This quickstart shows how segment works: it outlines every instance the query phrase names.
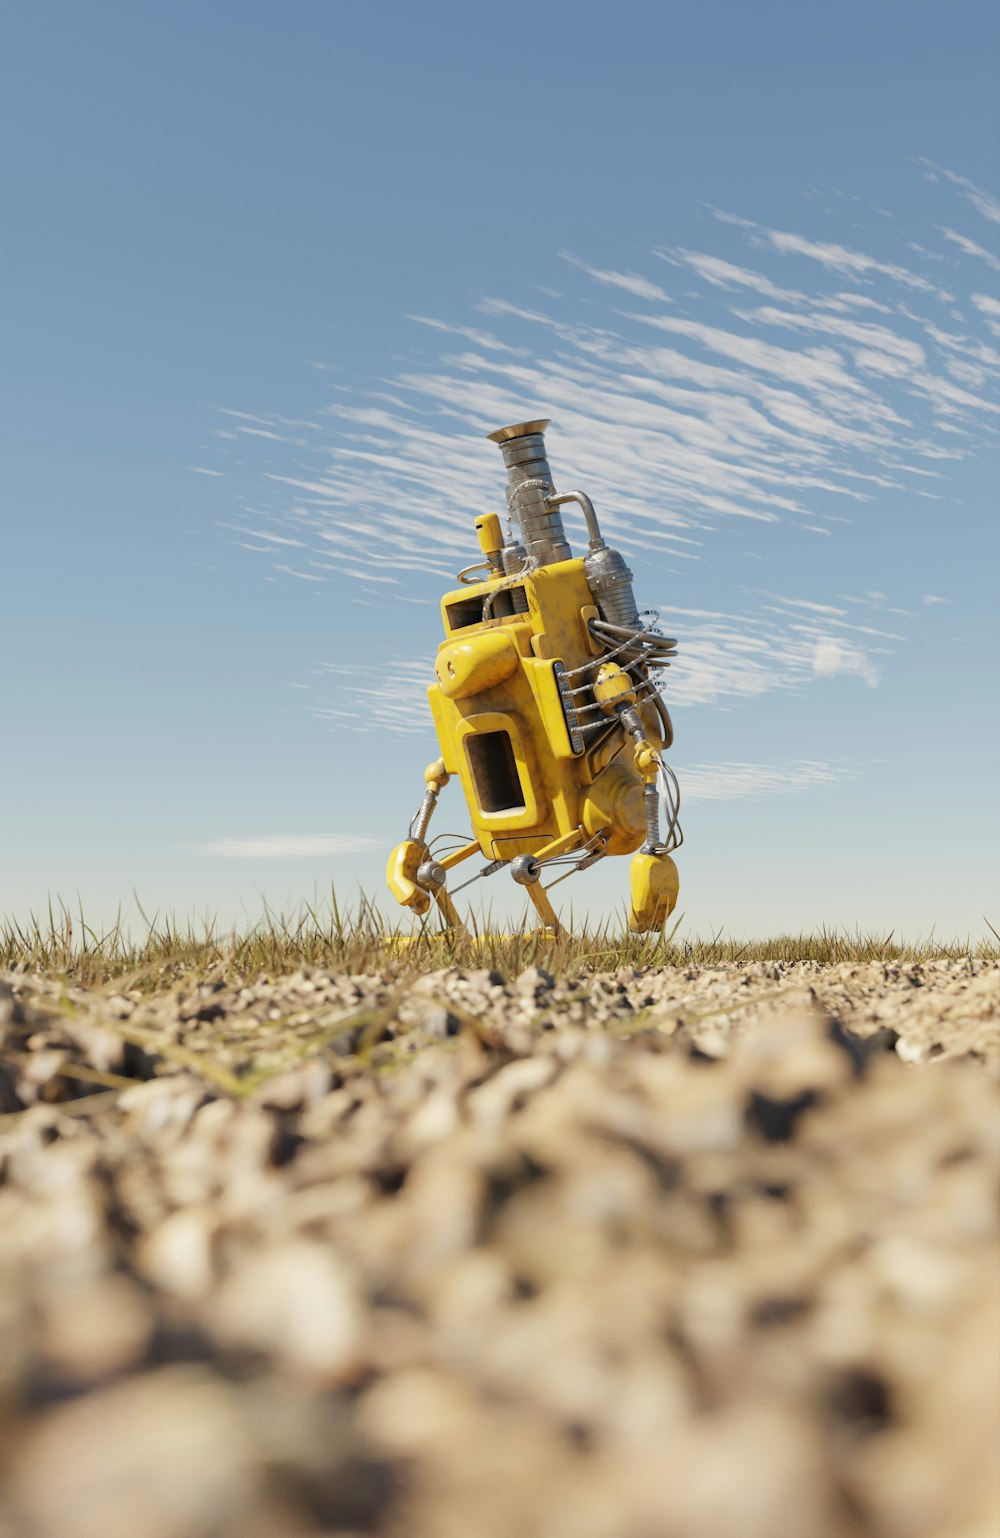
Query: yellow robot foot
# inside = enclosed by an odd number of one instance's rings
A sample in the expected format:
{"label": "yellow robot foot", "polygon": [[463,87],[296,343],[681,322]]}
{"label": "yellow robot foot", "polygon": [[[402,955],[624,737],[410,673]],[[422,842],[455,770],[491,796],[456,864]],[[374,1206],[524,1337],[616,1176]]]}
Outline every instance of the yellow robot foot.
{"label": "yellow robot foot", "polygon": [[676,904],[679,888],[678,868],[668,853],[653,854],[637,852],[630,862],[631,907],[628,926],[633,932],[645,933],[662,929]]}
{"label": "yellow robot foot", "polygon": [[389,857],[386,874],[388,887],[392,895],[400,905],[411,909],[419,915],[425,914],[430,906],[431,896],[418,882],[418,871],[421,864],[427,857],[427,846],[420,841],[409,839],[394,847]]}

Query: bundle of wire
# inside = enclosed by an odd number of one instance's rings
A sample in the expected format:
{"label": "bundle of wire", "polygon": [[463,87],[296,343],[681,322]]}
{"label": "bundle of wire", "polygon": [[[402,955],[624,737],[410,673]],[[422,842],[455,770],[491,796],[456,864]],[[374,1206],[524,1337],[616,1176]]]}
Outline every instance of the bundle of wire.
{"label": "bundle of wire", "polygon": [[669,666],[677,651],[677,639],[664,636],[655,628],[655,621],[636,627],[616,624],[600,619],[591,619],[589,629],[594,638],[607,648],[606,661],[612,657],[624,666],[636,663],[655,669]]}
{"label": "bundle of wire", "polygon": [[[656,617],[647,610],[644,624],[635,627],[617,624],[601,619],[592,619],[589,623],[590,633],[607,648],[601,661],[616,660],[634,680],[638,700],[649,699],[660,717],[665,750],[673,744],[673,728],[669,713],[650,675],[668,666],[677,653],[677,639],[660,634],[656,626]],[[666,834],[662,846],[668,853],[678,849],[684,841],[679,820],[680,790],[674,770],[662,761],[656,776]]]}

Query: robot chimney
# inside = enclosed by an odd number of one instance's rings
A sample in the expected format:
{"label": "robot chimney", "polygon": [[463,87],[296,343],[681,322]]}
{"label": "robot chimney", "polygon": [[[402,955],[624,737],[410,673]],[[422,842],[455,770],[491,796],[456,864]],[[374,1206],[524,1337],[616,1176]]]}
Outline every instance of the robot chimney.
{"label": "robot chimney", "polygon": [[556,495],[547,458],[543,434],[551,421],[543,419],[502,427],[487,437],[500,446],[508,473],[507,500],[512,513],[517,517],[521,530],[521,543],[506,547],[502,555],[505,572],[516,573],[522,569],[526,555],[529,570],[572,558],[559,509],[568,502],[577,502],[585,515],[589,537],[589,549],[585,562],[586,579],[606,621],[635,628],[641,624],[632,587],[633,574],[619,552],[606,546],[590,497],[578,490]]}
{"label": "robot chimney", "polygon": [[499,445],[508,474],[507,498],[509,506],[520,527],[522,543],[533,566],[543,566],[570,559],[571,553],[558,507],[551,504],[554,488],[544,440],[544,431],[550,424],[548,418],[505,426],[488,435],[489,440]]}

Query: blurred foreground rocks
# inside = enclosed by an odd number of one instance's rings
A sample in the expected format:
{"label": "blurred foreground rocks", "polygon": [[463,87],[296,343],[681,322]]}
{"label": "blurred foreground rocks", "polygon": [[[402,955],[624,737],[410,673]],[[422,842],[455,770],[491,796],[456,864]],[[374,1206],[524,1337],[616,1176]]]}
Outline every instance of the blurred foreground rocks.
{"label": "blurred foreground rocks", "polygon": [[553,977],[533,967],[511,982],[488,970],[350,978],[313,971],[248,983],[215,978],[167,991],[85,990],[15,973],[0,982],[0,1538],[853,1538],[995,1538],[1000,1529],[1000,1279],[996,1215],[1000,966],[971,959],[920,964],[776,964]]}

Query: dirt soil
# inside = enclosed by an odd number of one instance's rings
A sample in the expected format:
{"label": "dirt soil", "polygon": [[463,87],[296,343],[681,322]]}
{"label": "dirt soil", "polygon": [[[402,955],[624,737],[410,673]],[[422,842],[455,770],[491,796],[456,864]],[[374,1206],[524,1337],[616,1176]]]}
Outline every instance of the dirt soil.
{"label": "dirt soil", "polygon": [[972,960],[920,964],[770,965],[619,973],[558,982],[534,968],[512,983],[485,971],[446,971],[401,981],[308,972],[243,986],[217,980],[161,992],[91,992],[8,972],[0,995],[0,1538],[850,1538],[995,1538],[1000,1528],[1000,1291],[996,1210],[1000,965]]}

